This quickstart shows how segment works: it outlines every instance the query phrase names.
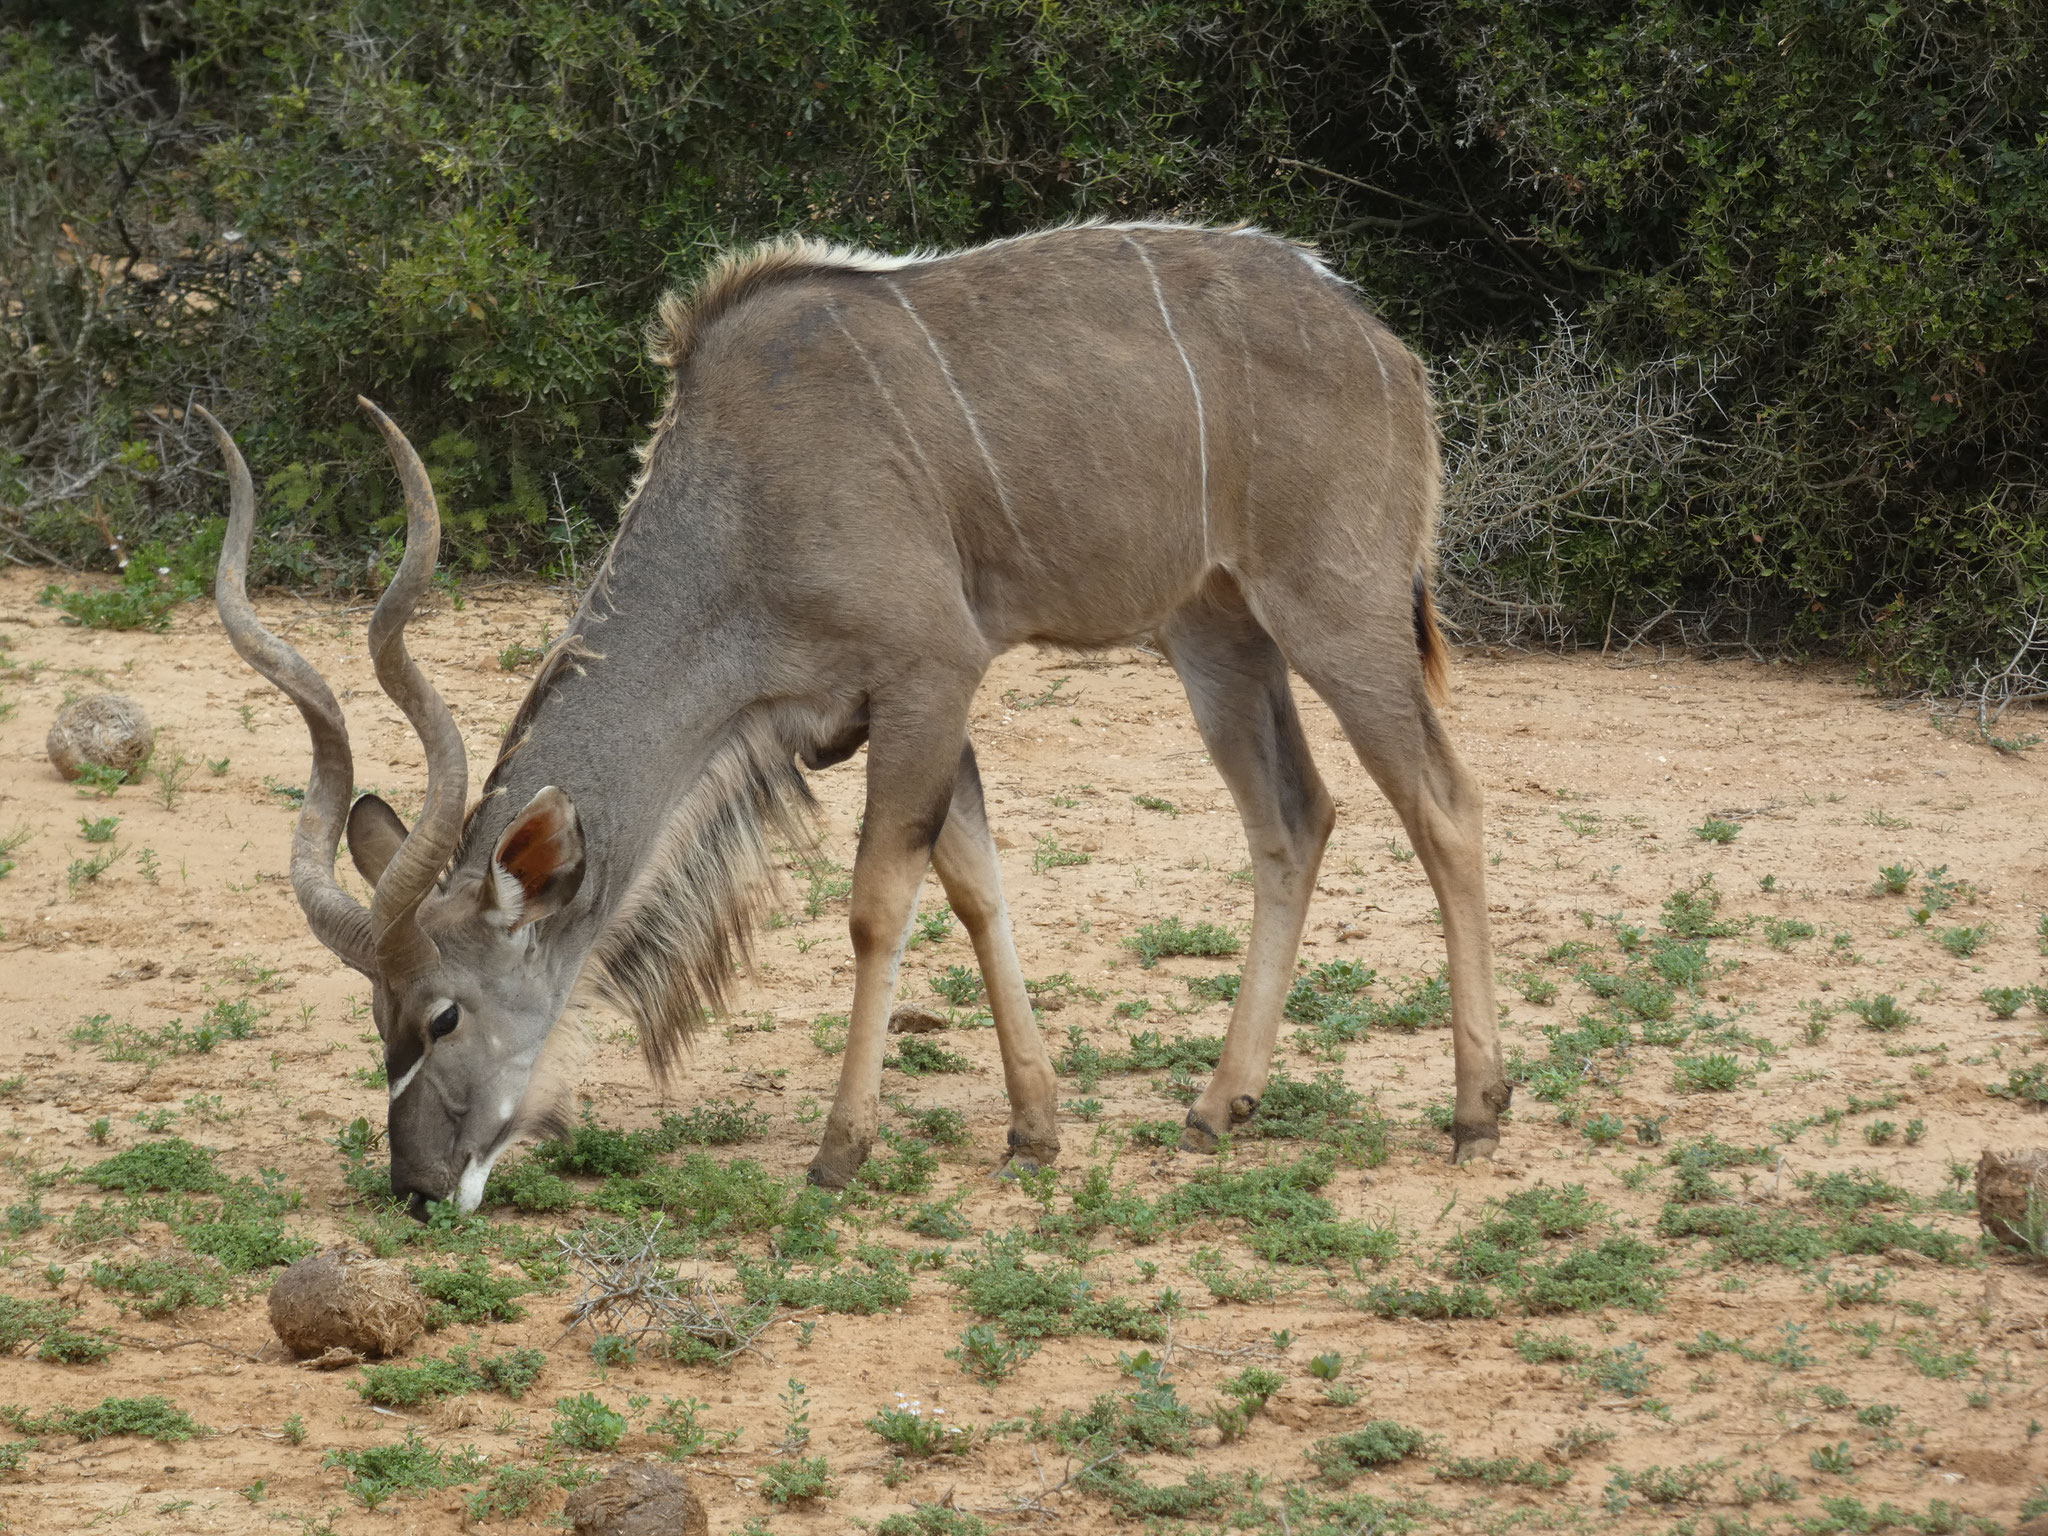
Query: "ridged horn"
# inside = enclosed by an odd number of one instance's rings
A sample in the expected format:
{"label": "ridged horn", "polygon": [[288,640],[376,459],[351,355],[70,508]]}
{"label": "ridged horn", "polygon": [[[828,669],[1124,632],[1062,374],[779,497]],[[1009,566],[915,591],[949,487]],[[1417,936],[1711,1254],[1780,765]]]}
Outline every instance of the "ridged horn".
{"label": "ridged horn", "polygon": [[226,464],[231,489],[228,522],[216,574],[216,606],[229,639],[244,660],[296,703],[310,733],[313,753],[306,794],[293,837],[290,871],[293,888],[314,936],[347,964],[366,975],[376,975],[378,963],[370,913],[340,886],[333,869],[354,787],[353,765],[345,718],[331,689],[308,661],[260,623],[247,596],[246,581],[256,506],[251,473],[231,436],[210,412],[195,403],[190,409],[209,427]]}
{"label": "ridged horn", "polygon": [[438,951],[416,921],[416,911],[458,846],[466,797],[466,756],[460,733],[444,701],[420,670],[404,644],[404,628],[430,584],[437,561],[440,530],[437,502],[424,466],[406,437],[374,403],[360,396],[359,403],[379,426],[398,474],[407,508],[407,539],[400,566],[377,605],[369,629],[369,648],[379,683],[409,719],[428,757],[428,788],[419,819],[379,879],[368,915],[378,966],[389,982],[418,973],[438,963]]}

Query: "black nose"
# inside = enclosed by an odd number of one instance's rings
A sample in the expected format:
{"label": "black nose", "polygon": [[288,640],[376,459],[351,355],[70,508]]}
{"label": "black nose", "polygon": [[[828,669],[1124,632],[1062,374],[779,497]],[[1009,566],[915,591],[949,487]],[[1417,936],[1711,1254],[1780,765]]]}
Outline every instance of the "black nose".
{"label": "black nose", "polygon": [[421,1224],[425,1224],[429,1221],[428,1197],[415,1190],[410,1196],[407,1203],[407,1212],[410,1217]]}

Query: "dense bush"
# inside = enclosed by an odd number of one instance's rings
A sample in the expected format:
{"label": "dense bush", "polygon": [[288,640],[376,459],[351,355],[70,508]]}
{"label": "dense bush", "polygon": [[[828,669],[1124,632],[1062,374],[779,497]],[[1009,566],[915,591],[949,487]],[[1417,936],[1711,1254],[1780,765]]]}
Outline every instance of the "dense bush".
{"label": "dense bush", "polygon": [[639,356],[638,331],[660,291],[736,240],[795,229],[895,248],[986,239],[1078,213],[1246,217],[1319,242],[1443,371],[1454,482],[1446,519],[1447,599],[1468,632],[1596,645],[1642,635],[1857,648],[1896,686],[1964,687],[2013,655],[2011,630],[2047,598],[2048,154],[2042,144],[2048,11],[2015,1],[1690,5],[1234,0],[746,4],[731,0],[23,0],[0,42],[0,549],[94,561],[112,538],[183,545],[218,502],[218,481],[181,407],[198,397],[233,423],[266,486],[268,576],[356,585],[398,528],[390,479],[352,400],[368,392],[408,426],[438,479],[459,563],[574,572],[606,536],[661,382]]}

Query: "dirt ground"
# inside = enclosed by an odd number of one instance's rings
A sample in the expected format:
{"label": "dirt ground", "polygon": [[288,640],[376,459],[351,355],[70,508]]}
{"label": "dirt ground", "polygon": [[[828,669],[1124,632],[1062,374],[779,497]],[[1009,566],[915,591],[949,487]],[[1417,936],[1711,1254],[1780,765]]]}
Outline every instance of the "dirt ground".
{"label": "dirt ground", "polygon": [[[1343,1156],[1323,1192],[1340,1215],[1397,1233],[1397,1256],[1328,1266],[1265,1264],[1230,1223],[1181,1225],[1145,1244],[1102,1230],[1087,1273],[1141,1307],[1170,1285],[1184,1305],[1155,1351],[1183,1403],[1206,1415],[1229,1377],[1263,1364],[1285,1382],[1235,1439],[1198,1427],[1191,1452],[1123,1456],[1153,1486],[1208,1469],[1238,1492],[1190,1522],[1279,1531],[1742,1530],[2010,1529],[2048,1477],[2048,1268],[1981,1249],[1966,1180],[1982,1149],[2041,1144],[2039,1112],[1985,1088],[2042,1059],[2042,1009],[1996,1020],[1981,991],[2048,984],[2048,749],[2006,757],[1883,706],[1842,669],[1632,656],[1462,655],[1448,725],[1484,785],[1505,1043],[1531,1062],[1600,1002],[1593,989],[1665,922],[1663,903],[1709,876],[1739,930],[1711,940],[1707,978],[1676,1004],[1705,1040],[1602,1051],[1558,1100],[1521,1087],[1498,1163],[1454,1171],[1428,1118],[1452,1084],[1448,1029],[1373,1028],[1333,1062],[1304,1053],[1283,1025],[1280,1066],[1299,1079],[1336,1069],[1392,1122],[1386,1158]],[[617,1455],[657,1456],[666,1442],[646,1428],[664,1396],[702,1399],[704,1424],[738,1441],[688,1461],[717,1531],[827,1532],[939,1501],[1000,1527],[1095,1532],[1141,1519],[1076,1483],[1083,1464],[1028,1422],[1135,1389],[1114,1338],[1054,1338],[999,1385],[980,1385],[945,1354],[973,1322],[944,1270],[920,1269],[900,1310],[786,1315],[729,1364],[595,1363],[588,1330],[562,1334],[569,1282],[523,1296],[524,1319],[431,1335],[416,1355],[464,1343],[546,1350],[546,1376],[518,1402],[486,1393],[401,1412],[367,1407],[353,1371],[311,1372],[284,1356],[266,1321],[266,1273],[230,1281],[227,1301],[149,1320],[91,1281],[91,1265],[162,1252],[160,1225],[84,1242],[73,1213],[102,1194],[75,1176],[114,1152],[176,1135],[213,1149],[230,1176],[277,1170],[305,1198],[286,1226],[319,1243],[408,1231],[351,1194],[336,1134],[385,1110],[365,986],[309,938],[283,872],[308,745],[296,712],[235,657],[205,605],[183,607],[166,634],[69,628],[29,572],[0,575],[0,834],[28,829],[0,886],[0,1199],[9,1209],[0,1292],[74,1304],[120,1348],[99,1364],[0,1359],[0,1400],[35,1411],[162,1393],[211,1432],[180,1443],[44,1434],[0,1488],[9,1531],[455,1531],[477,1482],[360,1507],[327,1453],[392,1442],[408,1429],[502,1465],[578,1462],[549,1440],[556,1400],[589,1391],[632,1420]],[[1051,1045],[1221,1033],[1227,1011],[1185,985],[1236,963],[1179,957],[1144,969],[1125,942],[1162,917],[1247,928],[1246,846],[1167,666],[1133,650],[1091,659],[1013,653],[990,674],[973,722],[1027,977],[1070,973],[1073,987],[1041,1018]],[[641,1128],[714,1096],[760,1107],[766,1135],[718,1151],[800,1179],[839,1066],[811,1026],[851,1000],[844,903],[792,868],[787,918],[760,934],[754,976],[666,1094],[650,1082],[622,1020],[591,1009],[583,1090],[604,1125]],[[1669,1276],[1660,1304],[1536,1315],[1503,1289],[1493,1318],[1383,1317],[1371,1288],[1449,1286],[1445,1245],[1518,1191],[1575,1184],[1605,1205],[1605,1227],[1655,1245]],[[1316,700],[1303,698],[1310,739],[1341,810],[1302,958],[1373,966],[1385,1000],[1442,964],[1433,897],[1402,831]],[[1764,1157],[1711,1170],[1729,1204],[1821,1223],[1813,1177],[1858,1171],[1897,1185],[1885,1214],[1961,1240],[1953,1263],[1907,1244],[1786,1263],[1718,1255],[1710,1237],[1659,1234],[1684,1175],[1666,1154],[1710,1135]],[[413,646],[462,723],[478,779],[527,682],[499,654],[562,624],[560,593],[488,585],[416,622]],[[956,1265],[989,1233],[1035,1230],[1033,1192],[992,1180],[1005,1124],[993,1031],[958,1026],[939,1038],[969,1072],[886,1078],[906,1106],[957,1108],[969,1128],[924,1200],[961,1192]],[[258,605],[331,679],[352,718],[359,776],[410,811],[424,786],[418,750],[364,655],[366,611],[274,597]],[[196,765],[172,809],[153,780],[94,801],[49,768],[43,736],[65,698],[110,687],[141,701],[158,727],[158,759]],[[1064,1120],[1067,1184],[1116,1155],[1114,1180],[1154,1201],[1214,1163],[1131,1140],[1133,1126],[1183,1114],[1168,1072],[1060,1082],[1095,1120]],[[834,1496],[785,1510],[760,1496],[796,1378]],[[1384,1418],[1427,1432],[1429,1448],[1337,1489],[1308,1459],[1316,1446]],[[903,1392],[976,1432],[967,1454],[899,1464],[867,1423]],[[850,862],[864,757],[815,777],[827,853]],[[247,997],[263,1014],[254,1036],[186,1050],[168,1026]],[[959,929],[909,953],[902,995],[946,1012],[929,983],[973,956]],[[899,1251],[938,1246],[904,1230],[905,1201],[869,1200],[846,1229]],[[680,1263],[722,1286],[768,1246],[750,1236]],[[1682,1061],[1719,1051],[1740,1069],[1729,1091],[1678,1091]],[[1205,1249],[1272,1287],[1270,1299],[1217,1300]],[[1841,1005],[1890,993],[1912,1022],[1875,1030]],[[534,1218],[487,1206],[492,1222],[568,1232],[594,1212]],[[560,1527],[560,1491],[502,1528]],[[1238,1165],[1302,1155],[1270,1140],[1239,1143]],[[131,1061],[105,1043],[119,1024],[158,1044]],[[1954,904],[1914,923],[1930,871]],[[1881,894],[1879,868],[1920,870],[1907,895]],[[1513,1481],[1514,1465],[1572,1474],[1555,1488]],[[119,817],[111,843],[87,844],[80,818]],[[1715,813],[1740,830],[1724,844],[1694,834]],[[1564,1336],[1584,1359],[1545,1359],[1537,1339]],[[1494,1477],[1459,1475],[1459,1458],[1497,1461]],[[1342,1356],[1335,1383],[1308,1370],[1326,1352]],[[1044,867],[1053,843],[1088,863]]]}

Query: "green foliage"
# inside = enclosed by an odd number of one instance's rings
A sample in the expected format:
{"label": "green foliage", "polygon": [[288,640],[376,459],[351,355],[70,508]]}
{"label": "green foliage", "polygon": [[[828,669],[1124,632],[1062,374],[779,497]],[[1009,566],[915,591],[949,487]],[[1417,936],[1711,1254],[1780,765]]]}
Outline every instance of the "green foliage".
{"label": "green foliage", "polygon": [[451,1455],[429,1445],[410,1427],[400,1442],[358,1450],[330,1449],[323,1461],[323,1466],[342,1469],[348,1474],[343,1490],[367,1510],[374,1510],[394,1496],[419,1494],[479,1480],[487,1468],[485,1458],[469,1446]]}
{"label": "green foliage", "polygon": [[1893,995],[1885,993],[1872,998],[1853,999],[1844,1006],[1862,1019],[1866,1027],[1881,1032],[1894,1032],[1917,1021],[1913,1015],[1899,1004]]}
{"label": "green foliage", "polygon": [[947,968],[942,975],[929,979],[932,990],[954,1006],[964,1008],[976,1005],[986,999],[986,984],[979,971],[968,966],[956,964]]}
{"label": "green foliage", "polygon": [[1176,915],[1141,927],[1135,935],[1125,941],[1125,947],[1137,955],[1143,967],[1152,968],[1163,958],[1173,956],[1223,957],[1237,954],[1242,943],[1232,931],[1214,923],[1202,922],[1187,924]]}
{"label": "green foliage", "polygon": [[215,1165],[215,1153],[210,1149],[174,1137],[138,1145],[89,1167],[78,1177],[98,1188],[133,1193],[164,1191],[209,1193],[219,1189],[227,1182]]}
{"label": "green foliage", "polygon": [[770,1119],[766,1112],[749,1103],[723,1099],[710,1099],[695,1106],[686,1114],[665,1116],[658,1136],[665,1149],[681,1145],[726,1146],[766,1135]]}
{"label": "green foliage", "polygon": [[876,1527],[877,1536],[990,1536],[990,1527],[977,1516],[938,1505],[918,1504],[909,1511],[886,1516]]}
{"label": "green foliage", "polygon": [[138,1298],[133,1304],[140,1316],[153,1319],[167,1316],[188,1305],[217,1307],[227,1299],[220,1266],[213,1262],[175,1257],[126,1261],[94,1260],[89,1272],[92,1283],[101,1290],[118,1296]]}
{"label": "green foliage", "polygon": [[884,1057],[883,1066],[894,1068],[910,1076],[959,1073],[971,1070],[971,1064],[965,1057],[941,1047],[920,1035],[905,1035],[900,1038],[896,1051]]}
{"label": "green foliage", "polygon": [[95,1406],[82,1409],[55,1408],[39,1415],[12,1404],[0,1406],[0,1422],[29,1437],[63,1433],[90,1442],[120,1436],[144,1438],[167,1444],[180,1443],[211,1432],[160,1394],[137,1398],[107,1397]]}
{"label": "green foliage", "polygon": [[1425,1452],[1433,1442],[1429,1435],[1390,1419],[1372,1420],[1357,1431],[1313,1442],[1306,1457],[1329,1483],[1344,1487],[1360,1472],[1392,1464]]}
{"label": "green foliage", "polygon": [[785,1507],[831,1496],[829,1465],[823,1457],[780,1459],[761,1468],[757,1475],[762,1496],[777,1505]]}
{"label": "green foliage", "polygon": [[1024,1259],[1015,1235],[1001,1239],[986,1236],[981,1252],[949,1268],[944,1277],[959,1289],[964,1305],[975,1315],[999,1326],[1007,1337],[1020,1341],[1088,1334],[1142,1341],[1161,1341],[1167,1336],[1164,1322],[1156,1313],[1139,1309],[1126,1300],[1103,1294],[1104,1288],[1070,1264],[1056,1263],[1034,1266]]}
{"label": "green foliage", "polygon": [[538,1380],[547,1360],[539,1350],[517,1349],[498,1355],[485,1355],[474,1349],[455,1348],[444,1358],[431,1357],[414,1362],[365,1365],[353,1384],[367,1403],[394,1408],[411,1408],[441,1397],[471,1392],[496,1391],[517,1400]]}
{"label": "green foliage", "polygon": [[1572,1473],[1568,1467],[1550,1467],[1541,1462],[1513,1456],[1491,1458],[1457,1457],[1438,1464],[1434,1469],[1437,1476],[1446,1480],[1477,1481],[1492,1485],[1508,1485],[1547,1489],[1559,1487],[1570,1480]]}
{"label": "green foliage", "polygon": [[627,1426],[627,1419],[591,1393],[586,1392],[557,1400],[549,1435],[551,1441],[572,1451],[607,1452],[616,1448],[624,1436]]}
{"label": "green foliage", "polygon": [[82,1309],[54,1301],[0,1295],[0,1355],[9,1356],[32,1349],[38,1358],[53,1363],[84,1364],[98,1362],[115,1352],[117,1346],[99,1332],[87,1332],[70,1326]]}
{"label": "green foliage", "polygon": [[478,1326],[492,1321],[516,1321],[526,1314],[514,1299],[536,1288],[520,1278],[495,1274],[486,1258],[473,1254],[455,1267],[412,1266],[407,1272],[428,1300],[427,1325],[434,1330],[454,1325]]}

